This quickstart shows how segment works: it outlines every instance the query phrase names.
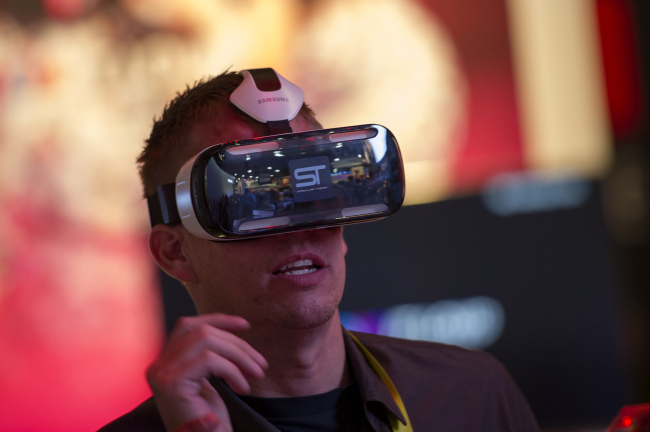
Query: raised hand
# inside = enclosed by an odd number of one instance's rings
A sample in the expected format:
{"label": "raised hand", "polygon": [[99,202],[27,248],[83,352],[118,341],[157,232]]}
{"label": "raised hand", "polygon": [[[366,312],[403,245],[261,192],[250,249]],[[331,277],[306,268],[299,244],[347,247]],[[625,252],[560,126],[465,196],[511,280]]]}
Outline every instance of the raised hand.
{"label": "raised hand", "polygon": [[189,425],[197,425],[186,429],[192,430],[227,431],[231,432],[232,428],[227,410],[223,401],[208,381],[209,377],[213,376],[223,379],[234,392],[244,394],[250,391],[249,379],[260,379],[264,377],[264,369],[269,366],[263,356],[242,339],[232,333],[250,328],[248,322],[240,317],[221,314],[208,314],[179,319],[157,360],[147,370],[147,380],[153,392],[158,410],[168,431],[174,431]]}

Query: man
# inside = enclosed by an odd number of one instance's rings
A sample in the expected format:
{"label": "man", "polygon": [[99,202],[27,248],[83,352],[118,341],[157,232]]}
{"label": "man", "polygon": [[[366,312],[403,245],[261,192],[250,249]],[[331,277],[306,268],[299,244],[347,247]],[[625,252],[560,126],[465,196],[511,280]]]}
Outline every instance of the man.
{"label": "man", "polygon": [[[388,431],[392,430],[447,431],[534,431],[537,427],[525,400],[500,364],[486,354],[438,344],[393,339],[380,336],[348,333],[340,325],[338,309],[345,282],[345,256],[347,249],[341,227],[313,229],[227,242],[213,242],[191,234],[183,225],[156,224],[150,234],[150,248],[155,261],[166,272],[184,283],[196,306],[199,316],[180,319],[157,360],[149,368],[147,378],[155,396],[102,430],[233,431]],[[139,162],[146,197],[154,194],[157,186],[174,182],[181,165],[191,156],[213,144],[270,135],[267,126],[234,107],[228,98],[242,83],[241,75],[231,72],[197,84],[176,97],[156,123]],[[303,104],[298,115],[289,122],[294,133],[321,128],[310,109]]]}

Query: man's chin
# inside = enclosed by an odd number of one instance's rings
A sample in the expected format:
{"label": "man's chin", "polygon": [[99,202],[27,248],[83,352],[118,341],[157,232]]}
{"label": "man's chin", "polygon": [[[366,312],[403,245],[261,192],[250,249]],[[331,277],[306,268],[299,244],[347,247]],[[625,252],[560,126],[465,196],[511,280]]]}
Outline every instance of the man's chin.
{"label": "man's chin", "polygon": [[314,308],[299,308],[286,311],[282,314],[278,315],[277,319],[278,325],[287,330],[312,330],[329,325],[335,317],[337,309],[335,308],[320,308],[315,310]]}

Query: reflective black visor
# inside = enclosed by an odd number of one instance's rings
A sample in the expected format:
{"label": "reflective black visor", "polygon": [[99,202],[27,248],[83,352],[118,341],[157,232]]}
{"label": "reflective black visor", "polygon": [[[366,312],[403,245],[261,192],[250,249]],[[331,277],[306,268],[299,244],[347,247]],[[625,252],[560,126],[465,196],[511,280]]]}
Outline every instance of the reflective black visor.
{"label": "reflective black visor", "polygon": [[[404,199],[404,177],[402,161],[395,137],[386,128],[376,125],[357,126],[272,136],[217,145],[208,148],[186,163],[179,173],[176,184],[160,187],[157,195],[148,199],[153,224],[182,222],[194,235],[211,240],[234,240],[298,230],[326,227],[373,220],[388,216],[400,208]],[[178,217],[173,211],[174,199],[178,209]]]}

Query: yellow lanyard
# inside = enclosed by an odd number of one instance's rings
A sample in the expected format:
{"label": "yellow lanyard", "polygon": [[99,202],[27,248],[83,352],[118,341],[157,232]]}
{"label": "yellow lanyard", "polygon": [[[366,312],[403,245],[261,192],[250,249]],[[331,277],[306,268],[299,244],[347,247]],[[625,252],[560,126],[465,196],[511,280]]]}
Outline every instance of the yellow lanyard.
{"label": "yellow lanyard", "polygon": [[370,352],[361,343],[353,334],[348,331],[347,333],[358,346],[362,352],[372,368],[382,380],[388,389],[399,408],[407,424],[402,423],[391,411],[387,410],[386,412],[393,432],[413,432],[413,430],[403,402],[396,388],[383,368]]}

